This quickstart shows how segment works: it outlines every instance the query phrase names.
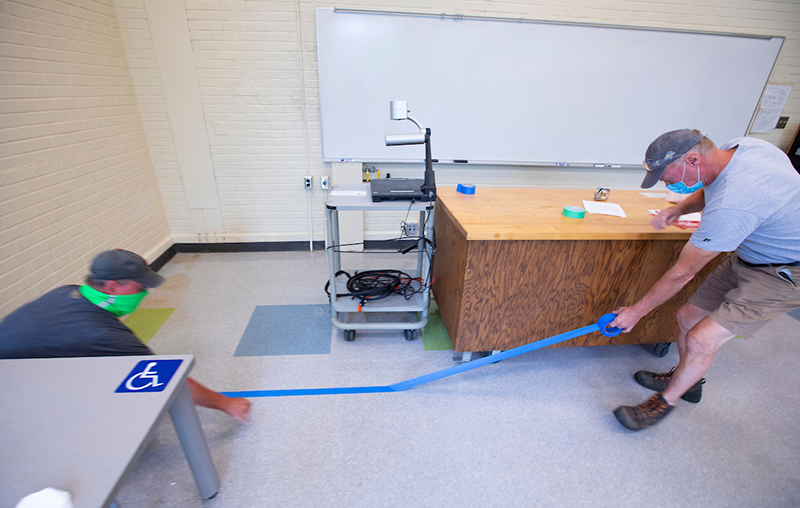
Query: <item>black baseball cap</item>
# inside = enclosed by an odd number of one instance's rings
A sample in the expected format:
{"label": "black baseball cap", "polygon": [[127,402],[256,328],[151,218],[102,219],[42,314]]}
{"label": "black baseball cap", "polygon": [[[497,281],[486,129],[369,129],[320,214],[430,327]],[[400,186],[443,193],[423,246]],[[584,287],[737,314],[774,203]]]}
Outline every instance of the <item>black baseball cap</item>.
{"label": "black baseball cap", "polygon": [[91,275],[95,280],[104,281],[111,280],[115,281],[124,280],[132,280],[146,287],[153,288],[157,287],[165,280],[148,266],[144,258],[130,251],[119,249],[115,249],[101,253],[95,257],[91,265]]}
{"label": "black baseball cap", "polygon": [[640,188],[649,188],[655,185],[660,179],[668,165],[683,156],[703,139],[703,136],[695,133],[689,129],[681,129],[668,132],[663,134],[650,144],[646,152],[646,156],[643,163],[647,170],[647,172]]}

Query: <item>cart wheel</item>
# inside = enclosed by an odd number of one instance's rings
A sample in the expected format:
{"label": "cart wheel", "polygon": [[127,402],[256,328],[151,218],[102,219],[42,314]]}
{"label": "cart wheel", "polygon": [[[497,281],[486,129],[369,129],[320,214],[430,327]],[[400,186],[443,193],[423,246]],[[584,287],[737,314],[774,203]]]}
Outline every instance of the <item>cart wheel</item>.
{"label": "cart wheel", "polygon": [[412,329],[406,329],[408,330],[404,330],[404,335],[406,340],[408,341],[415,340],[416,336],[416,330]]}
{"label": "cart wheel", "polygon": [[355,340],[355,330],[344,330],[344,340],[350,342],[351,342]]}
{"label": "cart wheel", "polygon": [[669,351],[671,347],[671,343],[667,342],[668,343],[658,343],[654,346],[653,353],[656,356],[660,358],[666,356]]}

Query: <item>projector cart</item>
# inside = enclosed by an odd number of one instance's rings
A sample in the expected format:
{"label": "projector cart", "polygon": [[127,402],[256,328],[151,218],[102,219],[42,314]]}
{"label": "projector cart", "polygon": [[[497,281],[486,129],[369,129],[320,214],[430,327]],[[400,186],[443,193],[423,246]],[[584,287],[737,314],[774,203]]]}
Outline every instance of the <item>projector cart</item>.
{"label": "projector cart", "polygon": [[[344,331],[345,341],[354,341],[356,330],[386,330],[403,329],[406,340],[416,339],[416,332],[427,324],[429,303],[432,247],[426,244],[433,239],[433,202],[412,202],[408,200],[372,201],[369,184],[341,184],[333,187],[326,203],[327,249],[332,325]],[[338,296],[349,293],[346,275],[338,274],[342,269],[341,264],[338,211],[404,211],[419,212],[419,238],[416,245],[417,255],[417,272],[409,275],[424,280],[422,290],[408,299],[398,293],[376,301],[369,301],[362,305],[358,298]],[[372,319],[378,313],[397,313],[397,320],[379,321]],[[364,316],[363,322],[354,322],[353,318],[359,314]],[[410,316],[412,321],[404,321],[399,318]]]}

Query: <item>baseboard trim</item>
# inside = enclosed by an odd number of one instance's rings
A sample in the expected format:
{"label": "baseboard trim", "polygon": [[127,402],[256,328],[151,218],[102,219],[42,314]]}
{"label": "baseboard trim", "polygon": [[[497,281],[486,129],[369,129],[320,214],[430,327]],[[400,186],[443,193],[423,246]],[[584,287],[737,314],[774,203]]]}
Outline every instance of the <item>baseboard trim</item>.
{"label": "baseboard trim", "polygon": [[149,264],[150,268],[157,272],[168,262],[174,257],[177,252],[175,248],[175,243],[165,251],[151,263]]}
{"label": "baseboard trim", "polygon": [[[237,252],[259,252],[282,251],[308,251],[309,247],[309,242],[305,241],[287,241],[285,242],[241,242],[219,243],[177,243],[173,245],[177,252],[182,253],[214,253]],[[314,250],[324,250],[324,241],[313,241]]]}
{"label": "baseboard trim", "polygon": [[[288,252],[293,251],[297,252],[308,251],[308,241],[286,241],[284,242],[241,242],[219,243],[174,243],[162,254],[149,265],[153,270],[158,271],[178,253],[225,253],[248,252]],[[402,250],[416,246],[417,241],[409,240],[371,240],[363,242],[366,250]],[[314,250],[325,251],[325,245],[324,241],[313,241]]]}

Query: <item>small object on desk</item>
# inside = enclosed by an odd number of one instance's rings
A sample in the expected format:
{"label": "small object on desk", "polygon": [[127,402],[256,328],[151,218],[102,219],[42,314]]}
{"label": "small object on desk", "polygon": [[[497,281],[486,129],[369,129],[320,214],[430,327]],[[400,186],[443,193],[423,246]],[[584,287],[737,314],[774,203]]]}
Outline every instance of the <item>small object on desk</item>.
{"label": "small object on desk", "polygon": [[594,195],[594,200],[599,201],[606,201],[608,198],[610,193],[610,189],[606,188],[598,187]]}
{"label": "small object on desk", "polygon": [[627,216],[620,205],[606,202],[602,203],[593,201],[582,200],[585,209],[589,213],[608,215],[625,218]]}
{"label": "small object on desk", "polygon": [[582,208],[573,206],[565,206],[562,211],[562,215],[570,218],[581,219],[585,218],[586,210]]}
{"label": "small object on desk", "polygon": [[457,187],[457,192],[468,195],[471,195],[475,194],[475,185],[469,184],[458,184]]}

